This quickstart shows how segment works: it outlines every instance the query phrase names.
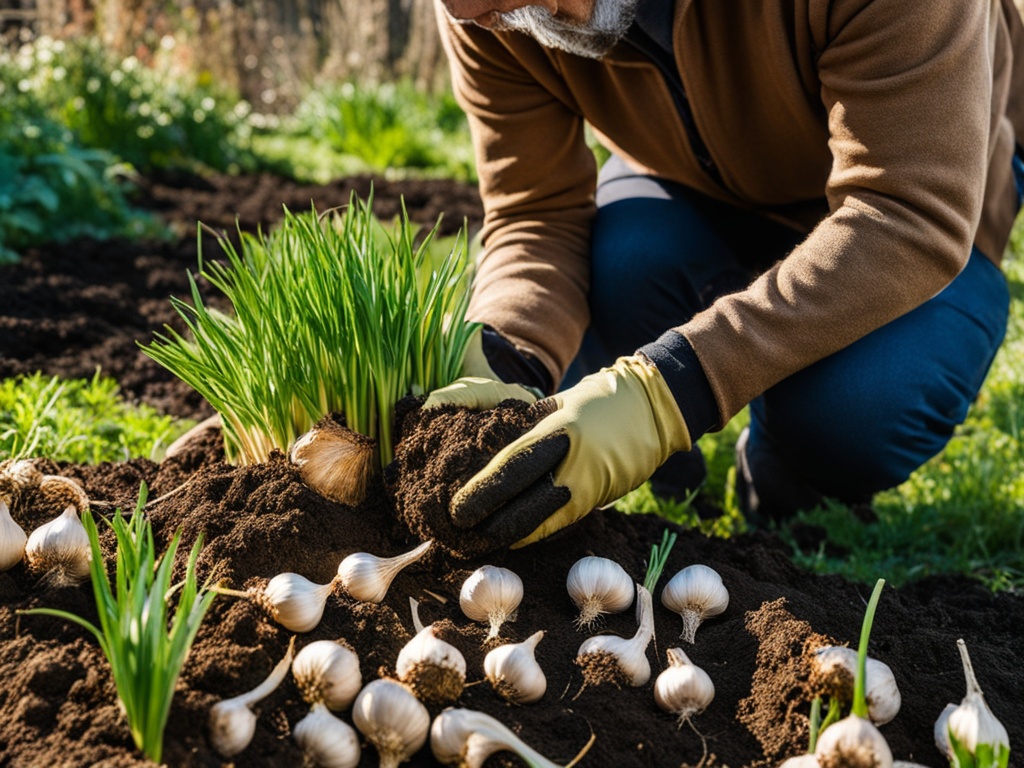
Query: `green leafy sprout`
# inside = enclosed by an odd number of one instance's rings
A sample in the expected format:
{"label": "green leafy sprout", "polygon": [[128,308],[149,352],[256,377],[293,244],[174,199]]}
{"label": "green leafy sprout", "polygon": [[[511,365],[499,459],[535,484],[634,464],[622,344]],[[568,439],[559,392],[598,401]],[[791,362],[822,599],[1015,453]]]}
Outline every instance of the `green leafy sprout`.
{"label": "green leafy sprout", "polygon": [[198,391],[223,418],[226,458],[237,465],[265,461],[274,448],[282,451],[326,414],[341,412],[349,429],[377,440],[381,467],[392,459],[392,420],[395,403],[406,394],[422,394],[457,379],[469,338],[479,325],[466,322],[468,260],[465,234],[461,232],[447,256],[434,263],[428,247],[437,230],[437,225],[421,240],[405,209],[393,229],[384,228],[372,214],[372,193],[365,203],[353,193],[348,206],[339,212],[294,214],[286,209],[283,223],[268,236],[240,233],[240,251],[226,237],[220,240],[227,263],[200,259],[200,275],[227,297],[235,312],[230,315],[206,306],[191,275],[192,303],[171,299],[191,335],[190,340],[168,327],[143,351]]}
{"label": "green leafy sprout", "polygon": [[[196,562],[202,546],[202,535],[198,538],[189,555],[183,581],[171,586],[172,569],[180,538],[180,530],[176,533],[162,556],[157,558],[151,524],[143,511],[147,494],[146,484],[142,484],[135,511],[127,522],[117,509],[110,523],[117,541],[114,589],[106,573],[96,521],[88,510],[81,516],[91,547],[90,573],[99,619],[99,626],[77,615],[57,609],[39,608],[18,612],[29,615],[48,615],[74,622],[93,634],[110,664],[119,700],[123,706],[134,743],[147,758],[157,763],[161,761],[163,735],[176,683],[195,636],[215,594],[197,585]],[[178,596],[174,612],[169,611],[170,599],[176,592]]]}
{"label": "green leafy sprout", "polygon": [[677,539],[677,534],[666,529],[663,534],[660,544],[653,545],[644,582],[644,586],[652,595],[655,587],[661,576],[670,553]]}

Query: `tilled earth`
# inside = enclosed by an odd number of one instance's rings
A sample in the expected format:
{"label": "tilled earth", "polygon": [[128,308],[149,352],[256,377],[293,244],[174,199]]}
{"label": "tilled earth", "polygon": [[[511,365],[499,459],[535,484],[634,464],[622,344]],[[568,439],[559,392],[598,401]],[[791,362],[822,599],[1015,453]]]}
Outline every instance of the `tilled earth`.
{"label": "tilled earth", "polygon": [[[714,541],[654,518],[603,510],[539,545],[460,560],[455,546],[440,547],[398,576],[381,605],[360,604],[335,588],[319,627],[297,637],[297,648],[317,639],[346,639],[360,654],[363,681],[393,673],[397,653],[413,632],[408,598],[419,599],[421,616],[467,656],[469,683],[456,705],[488,711],[557,763],[566,764],[595,736],[580,766],[768,766],[800,751],[806,742],[807,670],[801,655],[808,644],[827,639],[855,646],[870,586],[802,572],[791,563],[784,545],[765,533]],[[169,243],[75,243],[38,248],[0,274],[0,376],[40,371],[63,376],[91,376],[97,368],[118,380],[125,394],[179,417],[199,418],[210,413],[208,406],[138,350],[163,324],[177,321],[167,297],[187,295],[187,272],[196,268],[195,221],[225,231],[272,226],[286,204],[291,210],[345,204],[352,189],[366,196],[370,178],[345,179],[325,187],[304,186],[271,176],[164,179],[146,182],[141,201],[177,227],[181,237]],[[98,513],[133,508],[141,482],[149,484],[151,500],[177,491],[149,508],[160,548],[180,529],[185,550],[202,534],[206,535],[199,573],[238,589],[255,587],[278,572],[294,571],[320,584],[330,581],[341,558],[356,550],[391,556],[417,545],[406,505],[435,494],[433,510],[465,472],[495,450],[492,440],[467,437],[502,423],[500,411],[474,427],[471,416],[423,418],[402,437],[395,466],[357,508],[329,502],[306,488],[283,455],[247,469],[226,465],[218,440],[208,440],[159,465],[145,459],[95,466],[41,466],[82,481]],[[90,587],[48,586],[20,565],[0,575],[0,766],[132,766],[144,764],[128,736],[106,662],[93,638],[73,624],[16,611],[41,606],[64,608],[96,620]],[[944,761],[932,742],[932,724],[947,702],[959,702],[965,691],[955,640],[965,639],[988,702],[1009,730],[1011,743],[1024,746],[1024,598],[992,594],[968,579],[942,576],[884,592],[872,634],[871,653],[892,667],[904,699],[900,715],[882,729],[897,758],[940,767]],[[585,684],[572,659],[585,636],[574,627],[576,611],[565,592],[565,577],[574,560],[588,553],[613,558],[641,581],[650,549],[667,527],[680,533],[663,578],[696,561],[716,568],[730,591],[729,609],[702,625],[692,646],[678,639],[681,622],[655,599],[657,637],[647,652],[655,675],[665,666],[665,649],[679,644],[713,679],[717,694],[708,709],[683,728],[654,705],[651,681],[637,689]],[[282,656],[291,636],[250,600],[218,596],[197,638],[176,693],[165,738],[164,761],[171,766],[227,766],[212,748],[204,723],[211,704],[255,687]],[[517,619],[502,629],[502,640],[521,640],[543,628],[537,657],[548,678],[547,694],[535,705],[509,706],[482,679],[485,628],[466,619],[458,608],[458,589],[469,572],[484,561],[513,569],[524,581],[526,594]],[[401,194],[415,221],[431,227],[443,210],[446,225],[478,227],[483,213],[474,188],[449,182],[388,182],[373,179],[376,212],[384,218],[396,213]],[[300,766],[303,760],[290,731],[308,709],[290,677],[260,705],[256,738],[232,763],[239,766]],[[57,515],[28,496],[13,516],[28,531]],[[629,636],[636,630],[632,611],[608,617],[599,630]],[[427,746],[412,758],[413,766],[436,766]],[[361,766],[378,765],[373,749],[364,742]],[[521,765],[506,755],[487,764]]]}

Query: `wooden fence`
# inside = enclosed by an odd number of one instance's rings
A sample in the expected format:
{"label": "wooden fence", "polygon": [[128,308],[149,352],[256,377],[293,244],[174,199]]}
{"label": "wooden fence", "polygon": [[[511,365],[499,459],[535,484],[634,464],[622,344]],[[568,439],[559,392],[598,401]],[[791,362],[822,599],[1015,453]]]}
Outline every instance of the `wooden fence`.
{"label": "wooden fence", "polygon": [[87,32],[99,34],[107,45],[124,54],[144,54],[168,35],[176,40],[182,57],[191,58],[190,64],[241,92],[243,96],[264,109],[290,107],[305,88],[323,78],[353,78],[375,81],[405,77],[430,90],[442,86],[448,74],[436,28],[432,0],[0,0],[0,33],[59,37]]}

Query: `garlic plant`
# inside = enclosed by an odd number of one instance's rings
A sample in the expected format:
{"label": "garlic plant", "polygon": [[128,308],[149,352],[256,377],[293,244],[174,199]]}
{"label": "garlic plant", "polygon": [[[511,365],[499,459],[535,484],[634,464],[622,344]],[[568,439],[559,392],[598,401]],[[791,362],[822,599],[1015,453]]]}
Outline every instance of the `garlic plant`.
{"label": "garlic plant", "polygon": [[17,564],[23,558],[28,537],[23,529],[12,517],[7,502],[0,497],[0,571],[5,571]]}
{"label": "garlic plant", "polygon": [[729,602],[729,594],[719,574],[710,567],[700,564],[696,564],[684,568],[673,576],[662,591],[661,602],[665,607],[681,616],[683,621],[683,629],[682,638],[690,643],[694,642],[696,630],[706,618],[718,615],[725,611]]}
{"label": "garlic plant", "polygon": [[300,476],[306,485],[324,497],[351,506],[356,506],[364,500],[372,477],[379,466],[377,441],[343,426],[327,416],[322,419],[309,431],[299,437],[293,445],[289,453],[290,460],[298,467]]}
{"label": "garlic plant", "polygon": [[56,584],[78,584],[88,577],[91,556],[89,538],[74,506],[68,506],[60,516],[33,531],[28,537],[25,547],[25,558],[31,571],[46,574],[46,578]]}
{"label": "garlic plant", "polygon": [[486,639],[490,640],[498,636],[501,625],[507,621],[514,621],[517,609],[523,597],[523,582],[513,571],[501,567],[485,565],[473,572],[462,585],[460,596],[460,605],[464,614],[473,621],[490,623],[490,630]]}
{"label": "garlic plant", "polygon": [[599,670],[606,659],[612,661],[627,684],[636,687],[643,685],[650,679],[651,669],[646,656],[646,649],[654,634],[653,601],[649,591],[641,585],[637,585],[639,622],[639,626],[635,635],[628,639],[612,635],[601,635],[592,637],[582,642],[577,654],[576,663],[583,668],[585,678],[591,678],[595,682],[602,682],[601,673],[595,674],[587,670]]}
{"label": "garlic plant", "polygon": [[874,724],[868,718],[868,707],[866,697],[866,669],[868,642],[875,612],[884,584],[884,579],[878,579],[871,595],[862,625],[858,654],[851,715],[824,728],[818,737],[813,751],[821,768],[892,768],[893,762],[891,751],[885,739]]}
{"label": "garlic plant", "polygon": [[296,656],[292,666],[292,673],[303,699],[311,705],[322,704],[332,711],[343,711],[350,706],[361,688],[362,682],[358,657],[354,650],[343,641],[320,640],[303,647]]}
{"label": "garlic plant", "polygon": [[978,768],[1006,768],[1009,758],[1010,748],[1007,730],[991,711],[984,698],[984,694],[977,681],[964,639],[958,639],[957,644],[963,667],[967,688],[967,693],[959,706],[949,705],[944,709],[935,725],[935,737],[937,746],[950,760],[954,766],[974,766]]}
{"label": "garlic plant", "polygon": [[293,727],[292,734],[308,762],[317,768],[356,768],[361,758],[361,747],[355,730],[349,725],[332,714],[323,702],[316,702],[312,707],[309,713]]}
{"label": "garlic plant", "polygon": [[804,754],[795,757],[789,758],[780,764],[778,768],[820,768],[817,757],[813,754]]}
{"label": "garlic plant", "polygon": [[[851,648],[840,646],[827,646],[816,650],[811,659],[811,685],[817,690],[843,702],[852,702],[857,665],[857,652]],[[888,723],[898,714],[901,704],[901,696],[891,668],[883,662],[869,657],[866,661],[865,693],[867,701],[869,719],[878,726]]]}
{"label": "garlic plant", "polygon": [[408,687],[397,681],[386,679],[378,679],[365,686],[356,698],[352,714],[355,725],[376,749],[379,755],[379,768],[394,768],[410,759],[426,742],[430,725],[430,716],[427,710]]}
{"label": "garlic plant", "polygon": [[343,559],[338,568],[338,576],[347,593],[355,599],[366,602],[379,603],[383,600],[393,580],[401,570],[422,558],[430,548],[433,542],[429,540],[410,551],[391,558],[382,558],[366,553],[353,553]]}
{"label": "garlic plant", "polygon": [[625,611],[634,601],[634,581],[618,563],[606,558],[594,556],[580,558],[571,568],[567,577],[567,589],[572,600],[581,611],[575,622],[579,628],[589,628],[604,614]]}
{"label": "garlic plant", "polygon": [[217,587],[210,590],[221,594],[250,599],[269,613],[272,618],[286,628],[294,632],[306,632],[315,628],[321,620],[328,598],[335,586],[335,580],[323,585],[315,583],[296,573],[287,572],[273,576],[265,586],[243,591]]}
{"label": "garlic plant", "polygon": [[715,690],[713,683],[706,672],[692,663],[681,648],[669,648],[667,652],[669,666],[659,674],[654,685],[654,695],[657,705],[663,710],[677,715],[680,727],[687,722],[691,716],[702,713],[714,698]]}
{"label": "garlic plant", "polygon": [[508,644],[492,649],[484,658],[484,669],[486,678],[498,693],[509,702],[519,704],[533,703],[541,699],[546,691],[547,685],[546,677],[535,657],[535,648],[546,633],[542,630],[535,633],[521,643]]}
{"label": "garlic plant", "polygon": [[436,759],[443,764],[460,768],[482,768],[489,756],[500,751],[510,751],[515,753],[531,768],[557,768],[557,765],[531,748],[500,722],[486,714],[468,709],[447,709],[436,718],[430,730],[431,749]]}
{"label": "garlic plant", "polygon": [[396,664],[397,677],[409,687],[420,700],[432,704],[443,704],[455,701],[462,693],[465,683],[467,666],[463,654],[452,645],[436,636],[432,625],[421,627],[417,618],[416,623],[419,631],[400,651]]}
{"label": "garlic plant", "polygon": [[250,743],[254,735],[258,717],[249,708],[269,695],[280,685],[286,675],[293,656],[294,636],[290,640],[285,656],[274,668],[269,675],[260,685],[248,692],[232,698],[220,701],[211,707],[208,718],[208,723],[211,744],[220,755],[227,758],[233,757],[243,751]]}
{"label": "garlic plant", "polygon": [[23,493],[39,487],[43,476],[35,466],[34,460],[28,459],[5,459],[0,462],[0,499],[4,500],[12,507],[16,508]]}

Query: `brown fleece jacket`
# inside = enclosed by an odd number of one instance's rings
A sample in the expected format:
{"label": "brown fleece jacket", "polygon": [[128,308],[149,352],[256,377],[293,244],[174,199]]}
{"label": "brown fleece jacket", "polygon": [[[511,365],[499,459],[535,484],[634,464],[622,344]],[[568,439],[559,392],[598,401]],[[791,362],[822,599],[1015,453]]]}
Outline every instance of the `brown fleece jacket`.
{"label": "brown fleece jacket", "polygon": [[743,291],[724,297],[693,318],[680,318],[678,328],[697,354],[715,396],[723,425],[750,400],[790,374],[840,349],[934,296],[964,267],[973,243],[998,265],[1016,214],[1016,191],[1010,165],[1015,141],[1024,142],[1024,26],[1011,0],[675,0],[674,53],[700,135],[722,177],[719,183],[699,166],[663,76],[652,62],[621,42],[600,62],[546,49],[525,35],[451,23],[438,3],[438,15],[457,98],[470,117],[484,206],[483,253],[469,315],[493,326],[546,365],[557,382],[574,356],[589,320],[587,304],[590,224],[595,211],[596,165],[584,139],[584,119],[592,125],[601,141],[635,168],[679,182],[714,198],[782,221],[807,233],[803,242]]}

